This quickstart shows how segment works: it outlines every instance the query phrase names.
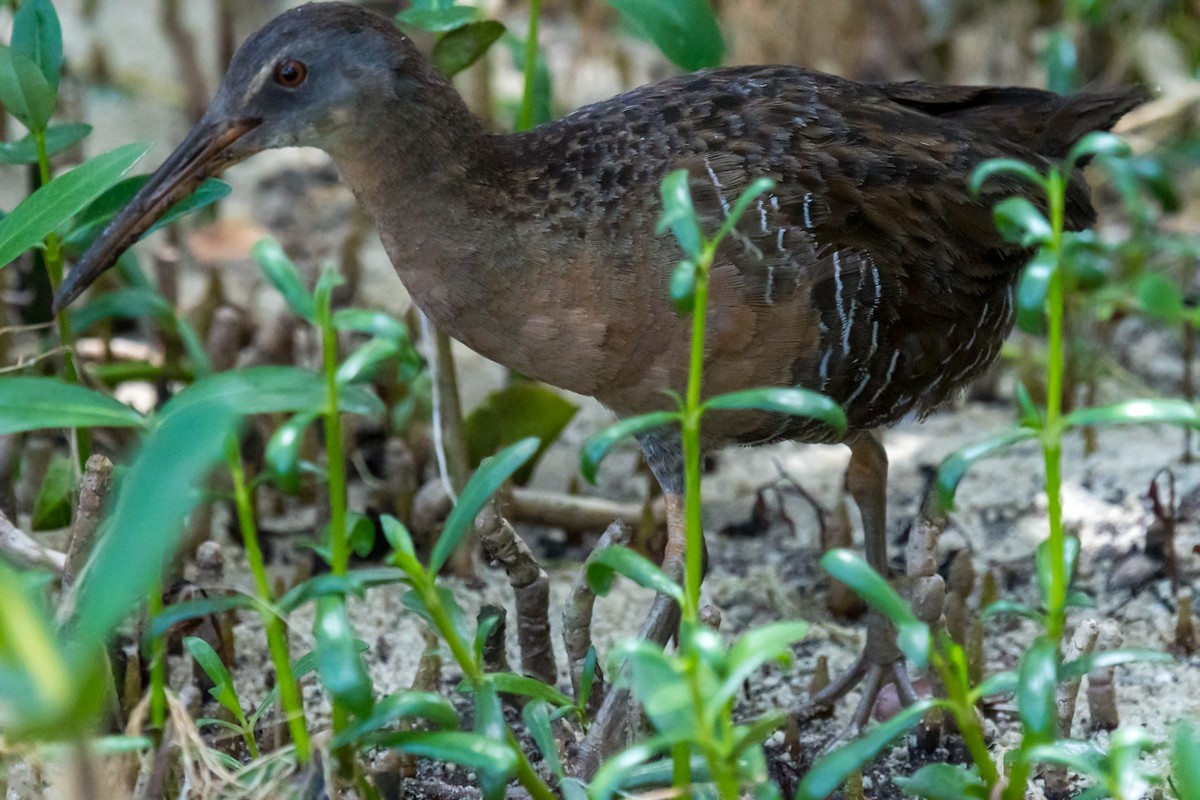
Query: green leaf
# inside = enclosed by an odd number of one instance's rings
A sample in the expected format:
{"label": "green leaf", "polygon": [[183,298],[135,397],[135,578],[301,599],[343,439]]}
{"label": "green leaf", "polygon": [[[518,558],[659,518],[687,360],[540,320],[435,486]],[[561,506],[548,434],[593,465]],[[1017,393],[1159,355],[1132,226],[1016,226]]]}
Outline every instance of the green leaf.
{"label": "green leaf", "polygon": [[474,63],[505,33],[506,28],[501,22],[494,20],[480,20],[459,26],[443,34],[436,42],[431,53],[431,58],[442,73],[448,76],[454,76]]}
{"label": "green leaf", "polygon": [[684,259],[678,263],[671,276],[669,293],[675,311],[681,315],[691,314],[694,307],[694,299],[697,273],[698,269],[696,264],[689,259]]}
{"label": "green leaf", "polygon": [[[453,592],[442,585],[434,588],[439,603],[448,616],[455,635],[466,641],[470,638],[464,617]],[[422,595],[417,590],[410,590],[401,595],[401,604],[421,617],[432,631],[442,634],[440,629]]]}
{"label": "green leaf", "polygon": [[1066,164],[1073,165],[1082,160],[1090,159],[1095,156],[1124,157],[1131,155],[1132,151],[1130,145],[1123,139],[1115,134],[1105,131],[1093,131],[1082,137],[1071,149],[1066,160]]}
{"label": "green leaf", "polygon": [[860,738],[845,745],[818,759],[802,780],[796,794],[796,800],[822,800],[838,789],[849,775],[858,770],[875,757],[894,740],[915,727],[923,714],[938,703],[930,699],[923,699],[906,708],[897,715],[869,730]]}
{"label": "green leaf", "polygon": [[360,742],[366,735],[382,729],[395,722],[405,719],[418,718],[426,720],[441,729],[453,729],[458,727],[459,721],[458,713],[450,701],[434,693],[409,690],[387,696],[377,703],[370,715],[356,720],[333,738],[331,745],[334,750]]}
{"label": "green leaf", "polygon": [[1046,615],[1026,604],[1013,600],[1001,599],[990,604],[982,610],[981,617],[986,620],[1000,615],[1009,614],[1025,618],[1039,623],[1044,621]]}
{"label": "green leaf", "polygon": [[511,475],[534,455],[540,445],[536,438],[527,438],[516,443],[482,462],[463,489],[443,528],[431,554],[428,571],[435,576],[465,536],[471,531],[476,516],[495,493]]}
{"label": "green leaf", "polygon": [[753,202],[761,195],[775,188],[775,182],[768,178],[758,178],[749,185],[739,196],[726,216],[712,240],[714,246],[725,240],[740,220],[749,206]]}
{"label": "green leaf", "polygon": [[414,544],[410,533],[404,524],[394,517],[387,515],[381,515],[380,520],[383,534],[393,550],[392,561],[409,577],[416,578],[425,571],[416,557]]}
{"label": "green leaf", "polygon": [[516,772],[517,756],[504,740],[498,741],[475,733],[454,731],[407,731],[383,737],[378,742],[379,746],[436,761],[454,763],[482,772],[491,772],[510,777]]}
{"label": "green leaf", "polygon": [[[106,191],[81,211],[73,227],[64,237],[64,246],[74,251],[81,253],[87,249],[117,212],[124,208],[150,179],[150,175],[140,175],[122,180]],[[192,193],[177,201],[142,234],[139,241],[185,216],[219,201],[230,194],[232,189],[229,184],[221,180],[210,178],[201,183]]]}
{"label": "green leaf", "polygon": [[397,14],[395,18],[398,24],[415,27],[431,33],[445,33],[462,27],[476,20],[480,14],[480,9],[470,6],[451,5],[446,7],[428,9],[415,7],[407,9]]}
{"label": "green leaf", "polygon": [[533,739],[551,773],[560,782],[565,778],[565,774],[555,738],[552,730],[546,702],[535,699],[525,705],[522,711],[522,718],[530,735]]}
{"label": "green leaf", "polygon": [[[324,413],[327,395],[323,377],[319,373],[295,367],[265,366],[226,371],[198,380],[171,399],[157,415],[156,421],[184,411],[192,405],[218,399],[237,409],[241,415],[313,411]],[[383,413],[384,407],[378,397],[367,388],[359,386],[347,386],[338,393],[342,412],[372,416]]]}
{"label": "green leaf", "polygon": [[939,502],[942,508],[948,510],[954,508],[954,497],[958,486],[969,467],[976,462],[990,456],[1015,444],[1035,437],[1038,433],[1027,428],[1020,428],[965,447],[949,455],[939,466],[936,478]]}
{"label": "green leaf", "polygon": [[31,59],[38,67],[47,84],[56,94],[59,86],[63,57],[62,33],[58,17],[50,0],[25,0],[14,15],[11,39],[11,48]]}
{"label": "green leaf", "polygon": [[846,431],[847,423],[844,411],[829,397],[810,390],[796,387],[792,388],[762,388],[738,391],[719,395],[708,400],[702,405],[703,411],[756,409],[804,417],[820,421],[840,432]]}
{"label": "green leaf", "polygon": [[735,696],[745,682],[768,660],[791,660],[791,646],[808,634],[808,624],[801,621],[785,621],[766,624],[748,631],[739,638],[730,650],[727,658],[728,670],[715,694],[706,698],[706,703],[712,707],[720,706]]}
{"label": "green leaf", "polygon": [[175,625],[181,622],[242,609],[255,609],[261,611],[267,608],[256,596],[241,594],[233,594],[225,596],[210,597],[173,603],[154,616],[143,635],[144,642],[164,635]]}
{"label": "green leaf", "polygon": [[1013,670],[1003,670],[992,675],[983,680],[980,684],[971,691],[970,696],[972,705],[976,704],[980,699],[996,695],[1015,693],[1019,684],[1019,677],[1017,672]]}
{"label": "green leaf", "polygon": [[319,599],[313,629],[316,645],[317,673],[322,685],[328,690],[335,700],[361,718],[371,715],[374,704],[373,686],[361,657],[358,643],[348,614],[344,597],[337,595],[326,595]]}
{"label": "green leaf", "polygon": [[[510,672],[488,673],[484,681],[494,687],[494,691],[527,697],[546,702],[556,707],[573,706],[574,702],[556,688],[534,678]],[[470,692],[469,684],[463,684],[459,689]]]}
{"label": "green leaf", "polygon": [[1146,649],[1122,648],[1091,653],[1061,665],[1058,669],[1058,680],[1063,681],[1081,678],[1093,670],[1112,667],[1135,662],[1148,663],[1173,663],[1174,659],[1168,654],[1164,652]]}
{"label": "green leaf", "polygon": [[1065,24],[1051,28],[1041,55],[1047,74],[1047,88],[1058,94],[1069,94],[1078,90],[1078,59],[1074,39],[1074,33]]}
{"label": "green leaf", "polygon": [[660,568],[645,557],[627,547],[611,546],[589,556],[586,567],[587,583],[595,593],[602,596],[607,595],[611,588],[615,574],[621,574],[639,585],[670,597],[682,606],[684,602],[683,589]]}
{"label": "green leaf", "polygon": [[[1049,599],[1052,595],[1051,587],[1053,583],[1051,550],[1050,540],[1042,540],[1035,552],[1035,559],[1036,573],[1040,597],[1044,607],[1049,608]],[[1074,574],[1074,570],[1080,550],[1080,543],[1078,538],[1074,536],[1068,536],[1063,539],[1065,570],[1065,577],[1069,587]]]}
{"label": "green leaf", "polygon": [[306,411],[294,415],[276,430],[269,439],[265,453],[264,461],[274,483],[285,493],[294,494],[300,490],[300,450],[303,443],[303,434],[319,415],[317,411]]}
{"label": "green leaf", "polygon": [[924,667],[928,661],[932,640],[928,626],[918,620],[912,610],[887,582],[860,557],[846,549],[835,549],[827,552],[821,559],[821,566],[833,577],[845,584],[874,608],[886,616],[897,627],[897,644],[909,660],[919,667]]}
{"label": "green leaf", "polygon": [[[81,123],[71,123],[51,126],[45,130],[45,146],[47,158],[51,158],[73,146],[92,132],[92,126]],[[36,141],[32,133],[15,142],[0,142],[0,163],[14,165],[31,165],[39,163]]]}
{"label": "green leaf", "polygon": [[1036,208],[1028,199],[1018,196],[1013,196],[1000,201],[994,208],[994,218],[998,231],[1005,240],[1019,244],[1024,247],[1047,244],[1052,238],[1053,234],[1050,224],[1041,211]]}
{"label": "green leaf", "polygon": [[71,520],[75,490],[75,471],[73,459],[62,455],[56,455],[51,462],[35,499],[31,527],[34,531],[58,529],[68,526]]}
{"label": "green leaf", "polygon": [[246,718],[230,674],[218,655],[206,641],[197,637],[191,636],[184,638],[183,642],[197,663],[213,682],[214,686],[209,689],[209,694],[238,719],[245,727]]}
{"label": "green leaf", "polygon": [[124,427],[145,427],[148,423],[138,412],[110,397],[84,387],[49,378],[35,377],[0,377],[0,435],[26,431],[59,428]]}
{"label": "green leaf", "polygon": [[408,328],[402,322],[383,312],[352,308],[336,311],[332,319],[333,325],[337,330],[359,332],[400,344],[410,343],[411,339]]}
{"label": "green leaf", "polygon": [[99,322],[114,319],[147,319],[157,321],[169,330],[175,327],[175,310],[160,293],[152,289],[133,287],[127,287],[99,294],[77,310],[71,311],[69,317],[72,332],[78,336]]}
{"label": "green leaf", "polygon": [[160,418],[154,430],[147,434],[117,493],[107,528],[78,583],[77,624],[73,629],[83,638],[101,642],[162,581],[162,571],[181,540],[183,518],[200,500],[199,488],[210,469],[222,458],[227,435],[234,430],[236,415],[233,408],[218,400],[193,404],[186,412]]}
{"label": "green leaf", "polygon": [[1058,265],[1052,253],[1041,249],[1023,270],[1016,293],[1016,322],[1018,327],[1027,333],[1038,335],[1044,334],[1046,329],[1045,310],[1047,292]]}
{"label": "green leaf", "polygon": [[693,71],[719,65],[724,53],[724,44],[714,11],[708,0],[608,0],[635,30],[649,38],[673,63],[687,71]]}
{"label": "green leaf", "polygon": [[1182,293],[1177,285],[1158,273],[1146,273],[1138,280],[1136,291],[1139,304],[1143,313],[1170,323],[1175,323],[1183,317],[1185,311]]}
{"label": "green leaf", "polygon": [[1045,178],[1031,165],[1026,162],[1009,158],[1000,158],[985,161],[975,168],[970,178],[969,187],[972,194],[979,195],[986,181],[995,176],[1010,176],[1026,182],[1036,187],[1045,187]]}
{"label": "green leaf", "polygon": [[37,245],[60,225],[75,214],[127,172],[150,149],[148,144],[137,143],[127,145],[92,159],[53,180],[37,190],[0,221],[0,269],[10,263],[26,250]]}
{"label": "green leaf", "polygon": [[1104,407],[1080,409],[1069,414],[1064,419],[1064,424],[1069,428],[1088,426],[1109,426],[1129,424],[1166,424],[1200,428],[1200,414],[1195,406],[1182,399],[1157,399],[1130,400]]}
{"label": "green leaf", "polygon": [[1025,654],[1021,661],[1019,669],[1019,681],[1016,695],[1019,714],[1029,741],[1039,743],[1048,743],[1055,738],[1057,722],[1055,692],[1057,681],[1057,647],[1055,643],[1040,638]]}
{"label": "green leaf", "polygon": [[401,349],[398,343],[384,339],[374,338],[369,340],[354,351],[337,367],[336,378],[339,386],[368,382],[373,378],[381,364],[397,356]]}
{"label": "green leaf", "polygon": [[281,613],[288,614],[309,601],[335,595],[363,597],[367,589],[398,583],[404,579],[404,573],[399,569],[380,567],[352,571],[339,575],[327,573],[315,576],[300,583],[293,587],[280,598],[277,604]]}
{"label": "green leaf", "polygon": [[1179,798],[1200,798],[1200,726],[1194,723],[1181,723],[1177,726],[1172,742],[1171,758],[1172,770],[1171,778]]}
{"label": "green leaf", "polygon": [[594,484],[596,481],[598,466],[615,444],[628,437],[678,423],[680,419],[679,412],[653,412],[622,420],[590,436],[582,445],[580,469],[585,479]]}
{"label": "green leaf", "polygon": [[[492,682],[483,682],[477,688],[475,695],[475,711],[474,729],[476,733],[496,742],[507,741],[508,731],[500,698]],[[510,773],[493,768],[478,769],[479,784],[485,800],[504,800],[506,784]]]}
{"label": "green leaf", "polygon": [[45,130],[57,103],[57,91],[46,79],[37,63],[27,55],[5,45],[0,45],[0,104],[32,132]]}
{"label": "green leaf", "polygon": [[610,757],[603,762],[589,785],[588,797],[592,800],[610,800],[617,795],[624,783],[637,768],[670,749],[679,737],[658,736],[632,746]]}
{"label": "green leaf", "polygon": [[299,316],[310,322],[316,322],[316,306],[313,296],[305,287],[294,264],[287,256],[277,241],[270,238],[266,238],[253,245],[252,255],[266,278],[284,298],[291,310]]}
{"label": "green leaf", "polygon": [[512,480],[518,485],[524,485],[529,479],[537,462],[549,446],[556,440],[576,413],[578,407],[566,399],[558,391],[535,381],[514,384],[489,394],[463,421],[470,465],[474,468],[486,457],[521,439],[532,436],[540,440],[540,445],[530,460],[515,473]]}
{"label": "green leaf", "polygon": [[977,798],[987,800],[988,794],[986,785],[979,777],[974,767],[969,769],[946,763],[930,763],[920,768],[909,777],[897,776],[893,779],[905,794],[933,800],[963,800],[967,798]]}
{"label": "green leaf", "polygon": [[702,259],[703,239],[690,192],[688,171],[681,169],[671,173],[663,180],[660,190],[663,203],[663,211],[655,231],[660,234],[670,229],[689,260],[698,264]]}

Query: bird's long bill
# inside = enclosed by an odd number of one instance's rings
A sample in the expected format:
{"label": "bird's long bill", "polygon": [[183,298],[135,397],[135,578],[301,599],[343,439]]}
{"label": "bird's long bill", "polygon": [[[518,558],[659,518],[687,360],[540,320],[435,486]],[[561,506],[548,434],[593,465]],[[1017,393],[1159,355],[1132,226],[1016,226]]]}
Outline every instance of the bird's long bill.
{"label": "bird's long bill", "polygon": [[250,152],[242,152],[236,156],[230,150],[231,146],[259,124],[258,120],[222,120],[215,122],[201,121],[151,177],[125,208],[116,215],[75,266],[56,294],[53,305],[55,313],[66,307],[102,274],[114,264],[122,253],[138,240],[174,203],[190,194],[207,178],[217,174],[230,165],[247,156]]}

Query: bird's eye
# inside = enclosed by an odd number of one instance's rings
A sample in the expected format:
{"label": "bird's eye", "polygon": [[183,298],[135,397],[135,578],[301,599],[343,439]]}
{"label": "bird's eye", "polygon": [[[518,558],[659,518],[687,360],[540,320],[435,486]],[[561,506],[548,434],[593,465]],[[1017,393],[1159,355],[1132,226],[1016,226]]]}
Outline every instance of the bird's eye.
{"label": "bird's eye", "polygon": [[295,88],[303,84],[307,76],[307,67],[303,62],[293,59],[287,59],[280,62],[275,68],[274,77],[276,83],[287,88]]}

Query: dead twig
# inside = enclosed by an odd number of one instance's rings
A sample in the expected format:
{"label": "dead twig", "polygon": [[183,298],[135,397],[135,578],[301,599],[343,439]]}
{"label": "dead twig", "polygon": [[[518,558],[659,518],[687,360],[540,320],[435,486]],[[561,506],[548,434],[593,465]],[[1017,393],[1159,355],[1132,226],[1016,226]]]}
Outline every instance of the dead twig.
{"label": "dead twig", "polygon": [[62,574],[67,558],[65,554],[44,547],[25,533],[13,525],[0,510],[0,553],[29,566],[48,568],[57,573]]}
{"label": "dead twig", "polygon": [[478,515],[475,525],[475,532],[489,556],[503,565],[514,593],[517,621],[517,631],[521,654],[521,666],[524,673],[551,685],[557,683],[557,668],[550,636],[549,615],[549,577],[534,557],[528,546],[507,521],[497,513],[494,506],[489,505]]}
{"label": "dead twig", "polygon": [[[563,638],[568,660],[568,668],[575,696],[578,701],[584,664],[589,650],[592,646],[591,626],[596,596],[588,584],[586,577],[588,565],[592,559],[590,555],[575,577],[569,598],[563,609]],[[594,554],[614,545],[626,545],[632,537],[633,528],[624,520],[615,520],[603,533],[592,552]],[[603,699],[605,691],[603,674],[597,664],[592,691],[589,700],[589,714],[595,713]]]}
{"label": "dead twig", "polygon": [[88,458],[80,485],[79,496],[72,522],[70,538],[62,575],[63,590],[69,589],[81,571],[93,548],[97,531],[103,518],[103,513],[112,485],[113,463],[102,454],[93,454]]}

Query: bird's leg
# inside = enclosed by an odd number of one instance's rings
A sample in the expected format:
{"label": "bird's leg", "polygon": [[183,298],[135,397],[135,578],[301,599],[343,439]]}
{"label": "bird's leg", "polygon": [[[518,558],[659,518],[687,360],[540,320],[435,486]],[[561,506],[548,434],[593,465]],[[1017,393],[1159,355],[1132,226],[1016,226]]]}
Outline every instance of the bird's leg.
{"label": "bird's leg", "polygon": [[[896,643],[895,632],[889,621],[874,609],[868,612],[866,642],[861,654],[847,670],[798,710],[798,716],[807,716],[839,699],[861,682],[863,686],[863,694],[852,719],[848,735],[855,736],[867,722],[881,689],[889,683],[895,684],[898,695],[906,705],[917,698]],[[871,432],[862,432],[847,440],[851,455],[846,475],[846,487],[859,509],[864,533],[866,557],[869,565],[887,579],[888,573],[886,530],[886,502],[887,454],[877,436]]]}
{"label": "bird's leg", "polygon": [[[584,739],[581,743],[571,771],[574,776],[590,780],[602,761],[628,744],[631,699],[628,680],[617,679],[613,682]],[[682,579],[686,553],[686,536],[683,497],[680,493],[666,492],[665,497],[667,525],[667,538],[661,567],[671,579],[679,583]],[[667,595],[657,594],[651,608],[639,631],[638,637],[665,646],[679,626],[680,609],[674,600]]]}

